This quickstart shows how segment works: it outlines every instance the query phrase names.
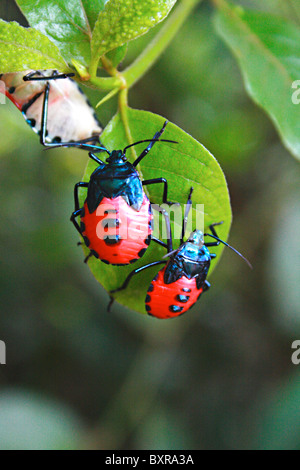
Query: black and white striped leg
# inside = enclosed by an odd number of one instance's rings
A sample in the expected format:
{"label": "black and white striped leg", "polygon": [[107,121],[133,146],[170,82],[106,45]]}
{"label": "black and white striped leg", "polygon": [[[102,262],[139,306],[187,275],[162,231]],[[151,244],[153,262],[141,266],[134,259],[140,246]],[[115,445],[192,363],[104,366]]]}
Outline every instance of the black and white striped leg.
{"label": "black and white striped leg", "polygon": [[[49,80],[53,79],[62,78],[68,78],[68,76],[61,76],[56,76],[39,78],[42,80],[47,81],[44,92],[44,96],[42,114],[42,118],[40,136],[40,140],[41,144],[47,148],[59,147],[78,146],[79,148],[83,145],[87,143],[91,143],[95,144],[99,143],[99,136],[92,136],[88,138],[80,140],[76,142],[60,142],[58,138],[56,142],[47,142],[47,130],[48,116],[49,102],[50,88],[51,86]],[[23,113],[27,114],[26,113],[32,104],[40,97],[42,93],[36,95],[36,97],[22,109]],[[30,81],[34,80],[31,77]]]}
{"label": "black and white striped leg", "polygon": [[23,79],[25,82],[32,81],[44,81],[61,79],[65,79],[70,78],[75,76],[75,73],[61,74],[60,74],[56,71],[54,71],[52,76],[47,77],[43,76],[41,72],[37,71],[33,71],[24,76]]}

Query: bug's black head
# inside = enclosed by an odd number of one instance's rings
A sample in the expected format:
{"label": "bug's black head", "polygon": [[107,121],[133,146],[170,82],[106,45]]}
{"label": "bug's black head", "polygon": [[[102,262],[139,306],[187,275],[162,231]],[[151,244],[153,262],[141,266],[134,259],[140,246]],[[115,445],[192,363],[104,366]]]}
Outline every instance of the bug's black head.
{"label": "bug's black head", "polygon": [[199,230],[195,230],[190,236],[188,240],[181,245],[179,249],[172,253],[165,272],[164,281],[168,284],[174,282],[183,276],[187,277],[188,279],[197,278],[201,286],[205,280],[210,267],[211,257],[209,250],[206,248],[204,240],[204,234]]}
{"label": "bug's black head", "polygon": [[176,255],[174,260],[184,271],[188,277],[195,277],[203,273],[203,269],[207,270],[209,268],[210,260],[210,254],[208,249],[206,248],[204,238],[204,233],[199,230],[195,230],[190,236],[186,242],[181,246]]}
{"label": "bug's black head", "polygon": [[106,161],[111,165],[116,166],[120,166],[127,162],[127,159],[125,154],[124,151],[120,150],[113,150],[110,155],[107,159]]}

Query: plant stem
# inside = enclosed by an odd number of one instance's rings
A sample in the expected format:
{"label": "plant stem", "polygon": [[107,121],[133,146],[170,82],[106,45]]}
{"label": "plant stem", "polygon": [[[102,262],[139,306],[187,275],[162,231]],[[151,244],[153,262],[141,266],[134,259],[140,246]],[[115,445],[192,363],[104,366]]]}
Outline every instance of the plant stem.
{"label": "plant stem", "polygon": [[123,72],[123,76],[126,80],[128,87],[130,88],[151,68],[171,42],[184,22],[198,4],[202,2],[202,0],[182,0],[179,5],[166,21],[164,25],[158,34],[141,55],[136,59],[134,63]]}
{"label": "plant stem", "polygon": [[123,88],[125,81],[129,90],[155,63],[169,45],[185,21],[192,12],[195,7],[203,1],[201,0],[181,0],[180,4],[168,18],[160,31],[147,47],[143,53],[122,73],[113,67],[111,67],[110,61],[104,56],[101,57],[102,64],[111,77],[96,77],[98,62],[92,63],[89,70],[90,76],[90,83],[97,87],[101,91],[110,91],[115,88],[119,89]]}
{"label": "plant stem", "polygon": [[108,94],[101,99],[96,106],[96,108],[100,107],[101,106],[106,102],[110,100],[112,98],[117,94],[119,93],[119,89],[118,88],[114,88],[116,89],[111,90]]}
{"label": "plant stem", "polygon": [[97,76],[97,72],[100,59],[100,57],[95,58],[97,59],[94,58],[93,57],[89,67],[89,71],[90,75],[92,78],[93,79]]}
{"label": "plant stem", "polygon": [[90,77],[89,82],[96,87],[100,91],[111,91],[116,88],[119,89],[121,85],[121,82],[119,77],[118,76],[108,77],[98,77],[94,76],[96,77]]}
{"label": "plant stem", "polygon": [[[133,143],[133,140],[131,132],[127,113],[128,105],[128,85],[124,77],[117,69],[117,68],[112,65],[111,61],[104,56],[102,56],[101,61],[104,68],[110,75],[119,79],[120,86],[119,87],[119,110],[120,114],[124,127],[127,139],[130,145]],[[133,156],[135,156],[135,152],[133,152]]]}
{"label": "plant stem", "polygon": [[[101,78],[96,76],[98,63],[94,62],[90,67],[90,83],[96,86],[102,91],[111,91],[104,99],[105,101],[116,94],[112,92],[116,88],[119,92],[119,110],[129,145],[133,143],[133,139],[127,114],[128,106],[128,90],[151,68],[168,46],[179,30],[184,22],[194,9],[203,0],[182,0],[179,5],[169,17],[160,31],[151,43],[147,47],[143,53],[136,59],[134,63],[123,72],[119,72],[117,68],[113,67],[110,61],[104,56],[101,57],[102,66],[112,78]],[[131,150],[133,161],[137,158],[135,149],[132,146]]]}
{"label": "plant stem", "polygon": [[[119,94],[119,110],[121,118],[125,131],[127,139],[129,143],[130,144],[134,143],[133,138],[132,136],[127,112],[128,108],[128,89],[127,85],[122,88]],[[129,150],[131,150],[133,161],[136,160],[137,157],[135,149],[133,147]]]}
{"label": "plant stem", "polygon": [[[154,39],[147,47],[143,53],[123,72],[119,72],[105,56],[101,57],[102,66],[111,77],[96,77],[99,60],[92,63],[89,70],[90,76],[90,83],[97,87],[100,91],[107,91],[111,92],[103,99],[105,101],[119,92],[119,110],[129,145],[133,143],[133,139],[127,114],[128,106],[128,90],[149,70],[162,54],[169,45],[185,21],[192,12],[196,6],[202,2],[202,0],[181,0],[180,4],[168,18],[160,31]],[[135,149],[132,146],[131,150],[133,162],[137,157]]]}

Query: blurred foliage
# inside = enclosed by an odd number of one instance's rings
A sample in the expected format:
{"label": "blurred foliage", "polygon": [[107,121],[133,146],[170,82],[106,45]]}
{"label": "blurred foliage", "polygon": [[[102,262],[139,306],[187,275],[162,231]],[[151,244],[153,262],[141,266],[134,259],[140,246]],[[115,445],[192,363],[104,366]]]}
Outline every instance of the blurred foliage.
{"label": "blurred foliage", "polygon": [[288,380],[288,383],[283,383],[280,390],[265,399],[265,409],[263,409],[263,419],[257,434],[257,439],[254,443],[256,449],[263,450],[300,450],[300,410],[299,406],[300,394],[300,387],[299,374],[296,374]]}
{"label": "blurred foliage", "polygon": [[80,438],[81,423],[74,417],[72,412],[52,401],[41,398],[30,392],[24,390],[17,392],[13,390],[9,390],[0,394],[0,422],[6,424],[0,428],[0,450],[50,450],[54,449],[61,450],[71,450],[78,445]]}
{"label": "blurred foliage", "polygon": [[[0,252],[2,272],[0,291],[1,298],[0,337],[7,345],[7,366],[0,366],[0,448],[170,449],[195,449],[300,448],[299,375],[291,360],[291,344],[300,334],[298,238],[299,234],[299,166],[283,147],[269,119],[247,98],[238,67],[227,48],[215,34],[212,22],[213,9],[205,2],[186,24],[158,63],[130,93],[131,106],[165,115],[200,141],[216,156],[226,173],[231,193],[234,219],[230,242],[246,255],[254,265],[253,273],[228,250],[211,278],[212,288],[193,311],[177,320],[161,322],[116,306],[109,315],[106,308],[108,297],[82,263],[82,251],[76,246],[77,236],[68,220],[73,208],[72,194],[74,183],[80,179],[86,164],[84,152],[57,150],[45,152],[12,103],[0,106],[0,187],[1,207]],[[297,2],[274,0],[235,1],[235,3],[287,16],[300,23],[292,9],[297,7]],[[0,17],[6,20],[16,19],[27,25],[12,1],[4,0],[0,6]],[[99,114],[105,124],[115,111],[116,102],[112,100]],[[138,48],[142,49],[150,36],[146,36],[130,44],[128,60]],[[88,92],[92,102],[97,103],[99,95]]]}
{"label": "blurred foliage", "polygon": [[219,34],[230,48],[237,59],[242,72],[246,88],[252,99],[268,113],[287,148],[296,158],[300,158],[300,126],[298,109],[292,99],[292,89],[300,74],[299,60],[300,52],[300,30],[297,26],[283,18],[268,13],[258,12],[230,6],[225,0],[215,0],[220,7],[216,19],[216,27]]}

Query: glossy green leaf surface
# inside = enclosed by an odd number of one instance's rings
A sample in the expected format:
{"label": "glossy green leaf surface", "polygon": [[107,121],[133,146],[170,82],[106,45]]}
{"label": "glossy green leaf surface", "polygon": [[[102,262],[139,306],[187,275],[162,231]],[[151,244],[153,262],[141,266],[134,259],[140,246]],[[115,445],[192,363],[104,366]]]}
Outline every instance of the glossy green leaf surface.
{"label": "glossy green leaf surface", "polygon": [[300,79],[300,30],[297,26],[282,19],[269,14],[246,11],[228,4],[222,0],[216,22],[218,32],[229,46],[235,55],[241,68],[248,93],[253,99],[258,104],[268,113],[276,127],[285,145],[295,157],[300,158],[300,121],[299,116],[300,108],[293,98],[297,92],[294,85],[296,81]]}
{"label": "glossy green leaf surface", "polygon": [[104,10],[100,13],[94,29],[92,43],[92,56],[95,61],[106,53],[144,34],[151,28],[163,20],[169,13],[177,0],[109,0],[106,4]]}
{"label": "glossy green leaf surface", "polygon": [[94,27],[100,12],[104,9],[104,7],[108,0],[81,0],[84,10],[89,22],[91,29],[95,28]]}
{"label": "glossy green leaf surface", "polygon": [[[157,143],[140,165],[142,179],[150,179],[162,177],[167,178],[169,185],[169,200],[183,204],[175,211],[180,210],[178,221],[173,225],[174,247],[178,247],[179,243],[182,217],[190,188],[194,186],[193,203],[193,222],[192,231],[196,228],[196,220],[203,220],[203,210],[204,216],[205,230],[211,223],[224,221],[223,225],[218,228],[219,235],[223,240],[227,239],[231,223],[231,209],[227,185],[223,172],[214,157],[198,142],[174,124],[169,123],[162,138],[178,141],[178,145],[171,143]],[[152,242],[143,258],[129,267],[122,267],[108,266],[95,258],[89,259],[89,266],[94,276],[104,287],[108,291],[120,287],[127,276],[133,269],[153,261],[161,260],[167,251]],[[146,313],[144,303],[147,290],[158,269],[154,267],[139,275],[133,280],[126,291],[116,294],[116,300],[122,304],[141,313]],[[133,140],[151,139],[157,131],[161,129],[165,121],[163,117],[148,112],[128,109],[128,121]],[[118,113],[109,124],[102,135],[101,139],[104,145],[110,150],[123,148],[129,144],[121,117]],[[147,186],[151,202],[159,205],[162,200],[162,185]],[[96,164],[91,161],[88,165],[82,181],[89,181],[91,173],[95,170]],[[135,148],[138,156],[147,144],[142,144]],[[86,190],[81,191],[81,202],[83,206],[86,195]],[[133,162],[134,158],[129,149],[127,157]],[[214,251],[219,255],[223,248],[218,246]],[[160,221],[156,218],[156,231]],[[89,250],[85,248],[85,254],[89,254]],[[216,262],[214,260],[211,273]]]}
{"label": "glossy green leaf surface", "polygon": [[[68,0],[68,2],[61,0],[17,0],[17,3],[31,26],[38,30],[51,39],[57,46],[63,55],[69,62],[73,59],[77,60],[87,65],[90,59],[90,43],[92,32],[88,17],[85,11],[83,3],[79,0]],[[94,0],[89,8],[89,14],[93,16],[97,5]],[[98,7],[101,8],[103,1]]]}
{"label": "glossy green leaf surface", "polygon": [[27,28],[21,27],[17,22],[8,23],[0,19],[0,73],[21,71],[29,69],[49,69],[56,68],[63,72],[68,71],[68,67],[60,53],[59,49],[45,36],[39,32],[31,28]]}

